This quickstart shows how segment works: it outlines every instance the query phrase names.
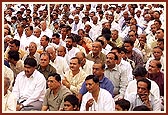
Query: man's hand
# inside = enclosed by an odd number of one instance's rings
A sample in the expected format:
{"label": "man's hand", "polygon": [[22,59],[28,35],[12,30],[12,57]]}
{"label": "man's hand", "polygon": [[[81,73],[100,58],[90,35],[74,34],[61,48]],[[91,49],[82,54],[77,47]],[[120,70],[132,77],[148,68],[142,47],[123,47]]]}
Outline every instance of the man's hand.
{"label": "man's hand", "polygon": [[66,87],[70,89],[70,84],[66,78],[65,76],[63,80],[62,79],[62,84],[66,86]]}
{"label": "man's hand", "polygon": [[17,104],[16,109],[16,111],[20,111],[23,107],[23,104]]}
{"label": "man's hand", "polygon": [[89,107],[91,107],[92,106],[94,102],[93,98],[91,99],[89,99],[86,104],[86,111],[89,111]]}
{"label": "man's hand", "polygon": [[142,101],[143,102],[144,102],[146,106],[150,109],[151,109],[151,107],[149,99],[149,93],[145,93],[144,95],[140,95],[140,97]]}

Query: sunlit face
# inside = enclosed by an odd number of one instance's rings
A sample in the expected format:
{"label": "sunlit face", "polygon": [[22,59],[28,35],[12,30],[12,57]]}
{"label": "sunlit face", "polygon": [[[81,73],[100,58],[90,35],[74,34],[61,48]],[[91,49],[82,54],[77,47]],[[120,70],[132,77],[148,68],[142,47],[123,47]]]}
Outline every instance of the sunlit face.
{"label": "sunlit face", "polygon": [[68,48],[72,48],[73,44],[72,39],[67,39],[65,40],[66,42],[66,47]]}
{"label": "sunlit face", "polygon": [[60,56],[64,57],[66,53],[66,52],[65,48],[61,47],[58,47],[57,51],[57,55]]}
{"label": "sunlit face", "polygon": [[52,39],[52,42],[58,45],[60,42],[60,38],[58,38],[55,36],[54,36],[50,39]]}
{"label": "sunlit face", "polygon": [[101,50],[102,46],[101,48],[101,43],[99,42],[94,42],[92,45],[92,53],[94,54],[98,54],[102,49]]}
{"label": "sunlit face", "polygon": [[48,47],[47,52],[50,56],[50,59],[53,60],[56,58],[56,50],[53,48],[49,48]]}
{"label": "sunlit face", "polygon": [[133,47],[132,47],[130,43],[124,43],[124,45],[125,49],[129,52],[131,52]]}
{"label": "sunlit face", "polygon": [[159,69],[156,64],[157,62],[155,60],[151,60],[153,61],[150,61],[148,69],[148,73],[151,74],[155,74],[159,72],[160,71],[160,67]]}
{"label": "sunlit face", "polygon": [[113,66],[114,67],[116,63],[115,56],[114,54],[110,53],[111,54],[107,54],[106,59],[106,65],[109,66]]}
{"label": "sunlit face", "polygon": [[17,47],[16,44],[12,43],[14,44],[10,44],[9,42],[9,47],[11,51],[18,51],[19,49],[18,45]]}
{"label": "sunlit face", "polygon": [[69,65],[71,70],[74,71],[78,71],[80,67],[80,64],[78,63],[78,59],[71,59],[70,61],[70,65]]}
{"label": "sunlit face", "polygon": [[47,54],[42,54],[40,58],[40,66],[43,67],[47,67],[49,64],[49,60],[50,62],[49,57]]}
{"label": "sunlit face", "polygon": [[97,76],[98,77],[103,75],[104,71],[102,68],[102,64],[94,64],[92,68],[93,74]]}
{"label": "sunlit face", "polygon": [[160,60],[160,59],[163,54],[162,50],[159,48],[154,48],[153,51],[153,57],[154,55],[155,59]]}
{"label": "sunlit face", "polygon": [[36,52],[37,48],[36,44],[34,43],[30,43],[29,46],[29,52],[34,53]]}

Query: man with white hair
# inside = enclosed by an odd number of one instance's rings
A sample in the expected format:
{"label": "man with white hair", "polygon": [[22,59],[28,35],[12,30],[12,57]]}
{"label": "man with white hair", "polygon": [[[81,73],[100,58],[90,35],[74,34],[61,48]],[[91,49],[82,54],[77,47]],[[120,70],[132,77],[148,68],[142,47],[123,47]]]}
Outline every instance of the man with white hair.
{"label": "man with white hair", "polygon": [[69,70],[69,65],[68,65],[66,60],[64,60],[66,59],[60,56],[56,56],[56,49],[52,46],[48,46],[46,47],[46,51],[50,56],[50,64],[58,71],[56,72],[62,76],[64,73],[65,75],[65,72]]}
{"label": "man with white hair", "polygon": [[52,37],[53,33],[48,27],[47,29],[47,25],[46,21],[41,21],[40,23],[40,27],[42,31],[41,32],[41,36],[46,35],[50,38]]}
{"label": "man with white hair", "polygon": [[75,15],[74,18],[74,22],[72,24],[72,33],[77,34],[77,31],[80,29],[82,29],[82,23],[79,17],[79,15]]}

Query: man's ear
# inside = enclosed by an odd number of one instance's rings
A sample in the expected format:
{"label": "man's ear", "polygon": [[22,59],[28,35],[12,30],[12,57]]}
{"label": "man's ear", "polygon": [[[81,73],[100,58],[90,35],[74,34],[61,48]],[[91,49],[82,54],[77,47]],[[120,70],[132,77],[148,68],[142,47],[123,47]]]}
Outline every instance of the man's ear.
{"label": "man's ear", "polygon": [[74,108],[73,109],[73,110],[77,110],[78,109],[76,104]]}

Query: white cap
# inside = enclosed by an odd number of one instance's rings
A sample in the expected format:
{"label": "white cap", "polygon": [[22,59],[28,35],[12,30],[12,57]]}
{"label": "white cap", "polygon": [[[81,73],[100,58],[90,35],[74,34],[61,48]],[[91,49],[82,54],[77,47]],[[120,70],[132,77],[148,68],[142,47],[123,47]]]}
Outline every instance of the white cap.
{"label": "white cap", "polygon": [[91,27],[92,27],[92,24],[88,21],[86,21],[85,24],[85,26],[88,25]]}
{"label": "white cap", "polygon": [[135,14],[137,11],[141,11],[141,9],[139,8],[135,8]]}
{"label": "white cap", "polygon": [[21,8],[25,9],[25,7],[24,6],[20,6],[20,9],[23,9]]}
{"label": "white cap", "polygon": [[73,15],[69,15],[69,19],[73,19],[74,21],[74,16]]}
{"label": "white cap", "polygon": [[107,22],[110,22],[106,19],[102,19],[101,22],[101,24],[103,24]]}

